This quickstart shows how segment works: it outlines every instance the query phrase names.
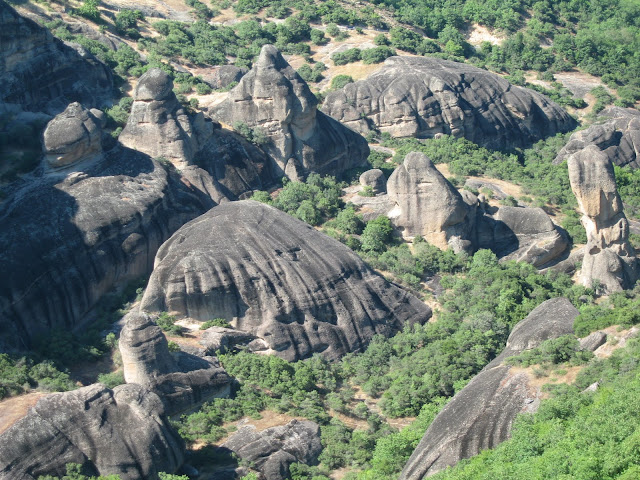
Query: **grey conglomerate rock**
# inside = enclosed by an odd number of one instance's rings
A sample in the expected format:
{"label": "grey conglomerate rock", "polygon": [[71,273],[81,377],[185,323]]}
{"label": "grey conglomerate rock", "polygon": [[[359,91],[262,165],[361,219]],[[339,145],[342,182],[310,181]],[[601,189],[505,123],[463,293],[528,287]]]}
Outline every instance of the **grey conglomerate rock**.
{"label": "grey conglomerate rock", "polygon": [[209,109],[209,116],[230,126],[237,122],[242,122],[252,128],[261,128],[268,140],[262,147],[274,161],[274,174],[279,177],[285,174],[292,179],[302,178],[309,172],[335,175],[365,162],[369,153],[367,142],[362,136],[337,122],[317,109],[317,100],[305,82],[285,60],[273,45],[265,45],[253,67],[229,93],[228,98]]}
{"label": "grey conglomerate rock", "polygon": [[364,172],[360,175],[359,180],[360,184],[364,186],[368,186],[372,188],[375,194],[382,193],[386,192],[386,179],[382,170],[378,169],[372,169]]}
{"label": "grey conglomerate rock", "polygon": [[0,104],[5,103],[17,105],[24,110],[36,111],[49,110],[53,113],[60,113],[69,102],[77,101],[86,106],[99,106],[101,102],[111,97],[113,88],[112,76],[108,68],[78,44],[65,43],[55,38],[49,31],[30,19],[24,18],[3,0],[0,4],[0,86]]}
{"label": "grey conglomerate rock", "polygon": [[101,135],[104,122],[104,113],[95,109],[90,110],[84,109],[79,103],[75,102],[70,104],[67,108],[48,123],[43,135],[43,145],[45,158],[49,166],[55,168],[68,166],[88,158],[94,157],[102,153]]}
{"label": "grey conglomerate rock", "polygon": [[310,226],[270,206],[253,201],[240,201],[221,204],[183,227],[158,250],[154,269],[140,307],[147,311],[167,311],[204,321],[214,318],[224,318],[237,329],[248,332],[263,340],[270,351],[288,360],[304,359],[317,351],[330,359],[364,349],[374,334],[391,335],[409,324],[426,321],[431,315],[431,309],[409,293],[390,283],[367,267],[357,255],[341,243],[319,232]]}
{"label": "grey conglomerate rock", "polygon": [[[257,339],[253,334],[230,328],[213,326],[205,330],[201,335],[198,342],[204,347],[206,353],[213,354],[218,351],[221,353],[225,353],[239,346],[245,347]],[[264,342],[258,339],[261,349],[264,349]]]}
{"label": "grey conglomerate rock", "polygon": [[240,459],[252,463],[255,469],[261,472],[265,480],[284,480],[289,478],[289,466],[293,463],[298,462],[309,465],[317,464],[319,455],[322,450],[322,444],[320,438],[320,428],[316,423],[309,421],[299,421],[294,419],[286,425],[270,428],[258,433],[253,426],[246,426],[241,428],[226,441],[222,446],[234,452]]}
{"label": "grey conglomerate rock", "polygon": [[640,167],[640,111],[633,108],[624,108],[611,106],[599,113],[599,122],[572,134],[568,142],[560,151],[553,163],[558,164],[566,160],[573,154],[593,144],[606,155],[613,164],[620,166]]}
{"label": "grey conglomerate rock", "polygon": [[203,81],[214,89],[220,89],[229,87],[232,83],[237,82],[248,72],[249,69],[237,67],[233,65],[222,65],[220,66],[212,67],[209,72],[203,75],[202,76]]}
{"label": "grey conglomerate rock", "polygon": [[173,82],[165,72],[158,68],[151,68],[140,78],[133,94],[134,101],[126,125],[118,139],[121,144],[149,155],[155,158],[163,157],[170,161],[178,168],[183,168],[190,164],[195,154],[212,133],[213,126],[201,113],[190,117],[182,106],[173,92]]}
{"label": "grey conglomerate rock", "polygon": [[583,350],[590,351],[592,352],[596,350],[601,346],[606,343],[607,339],[607,333],[600,331],[596,331],[581,339],[580,340],[580,348]]}
{"label": "grey conglomerate rock", "polygon": [[205,211],[195,188],[190,188],[148,156],[120,147],[105,153],[99,161],[89,164],[81,171],[70,173],[54,173],[34,178],[20,187],[5,199],[0,214],[0,302],[0,349],[11,348],[28,349],[33,340],[56,328],[69,329],[79,326],[88,312],[102,296],[116,286],[150,273],[157,248],[182,225]]}
{"label": "grey conglomerate rock", "polygon": [[571,187],[578,202],[579,209],[582,214],[581,221],[587,233],[587,243],[580,276],[580,282],[589,287],[596,279],[608,293],[632,287],[638,278],[638,262],[635,256],[635,252],[629,241],[629,225],[623,210],[622,203],[617,191],[612,163],[606,154],[593,144],[569,156],[567,160]]}
{"label": "grey conglomerate rock", "polygon": [[161,330],[148,315],[134,310],[126,316],[119,340],[119,348],[122,358],[125,379],[126,383],[137,383],[150,389],[158,395],[165,404],[167,413],[171,415],[194,407],[213,397],[229,397],[231,379],[215,357],[197,357],[184,352],[170,353],[166,339]]}
{"label": "grey conglomerate rock", "polygon": [[184,461],[184,446],[182,440],[166,418],[163,405],[159,397],[140,385],[121,385],[111,390],[100,384],[94,384],[75,391],[46,395],[21,419],[0,435],[0,480],[35,480],[41,475],[65,475],[67,463],[80,463],[94,475],[119,474],[122,480],[157,480],[159,472],[175,472]]}
{"label": "grey conglomerate rock", "polygon": [[496,149],[524,147],[540,139],[573,129],[577,124],[567,112],[544,96],[534,91],[512,85],[502,77],[467,64],[427,57],[395,57],[387,58],[382,68],[363,80],[348,84],[342,89],[329,93],[323,104],[323,111],[344,124],[364,134],[375,129],[389,133],[395,137],[431,138],[443,133],[466,138],[480,145]]}
{"label": "grey conglomerate rock", "polygon": [[542,303],[513,329],[503,352],[480,372],[475,378],[456,395],[436,417],[429,427],[405,466],[399,480],[418,480],[432,475],[449,466],[453,466],[461,460],[475,455],[486,449],[494,447],[508,438],[515,418],[520,412],[534,412],[538,407],[541,396],[540,390],[531,385],[528,375],[503,363],[505,359],[537,346],[545,340],[572,333],[574,319],[580,313],[566,298],[555,298]]}
{"label": "grey conglomerate rock", "polygon": [[475,211],[465,201],[461,195],[439,171],[424,153],[412,152],[405,157],[403,164],[394,170],[387,183],[387,193],[394,207],[389,216],[405,238],[411,238],[420,235],[430,243],[444,249],[461,242],[462,247],[454,250],[471,250],[473,246],[470,237],[475,221]]}

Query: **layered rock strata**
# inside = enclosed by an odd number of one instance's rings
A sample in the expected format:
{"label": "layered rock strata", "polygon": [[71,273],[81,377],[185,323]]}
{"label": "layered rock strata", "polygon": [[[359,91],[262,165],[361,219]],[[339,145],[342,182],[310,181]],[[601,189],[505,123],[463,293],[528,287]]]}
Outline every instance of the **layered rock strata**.
{"label": "layered rock strata", "polygon": [[638,264],[634,250],[629,241],[629,225],[623,211],[623,206],[617,191],[612,164],[607,155],[593,144],[571,155],[568,160],[569,176],[572,190],[577,199],[579,208],[582,214],[581,221],[587,233],[587,243],[580,275],[580,282],[589,287],[597,280],[605,291],[612,292],[632,287],[638,278]]}
{"label": "layered rock strata", "polygon": [[401,473],[400,480],[418,480],[432,475],[449,466],[453,466],[461,460],[478,454],[483,450],[494,447],[508,438],[515,418],[520,412],[533,412],[537,410],[542,394],[538,387],[533,386],[527,373],[515,369],[504,363],[506,359],[539,345],[545,340],[573,333],[573,320],[580,313],[566,298],[556,298],[544,302],[513,328],[503,352],[480,372],[475,378],[456,395],[436,417],[429,427]]}
{"label": "layered rock strata", "polygon": [[212,398],[229,396],[231,379],[215,357],[198,357],[182,352],[170,353],[166,339],[161,330],[148,315],[140,313],[136,310],[125,316],[125,324],[119,339],[119,349],[122,357],[125,381],[142,385],[150,389],[160,397],[164,403],[168,414],[172,414],[192,408]]}
{"label": "layered rock strata", "polygon": [[640,168],[640,111],[632,108],[608,107],[600,113],[601,122],[592,125],[586,129],[572,134],[567,144],[560,150],[553,164],[559,164],[566,160],[572,155],[592,145],[602,151],[614,165]]}
{"label": "layered rock strata", "polygon": [[268,139],[262,147],[274,161],[274,174],[279,177],[285,175],[294,180],[302,178],[310,172],[335,175],[365,162],[369,152],[367,141],[361,136],[317,110],[317,100],[307,85],[284,59],[278,50],[271,45],[265,45],[253,68],[243,76],[238,85],[231,90],[227,99],[208,110],[212,118],[230,125],[241,122],[254,129],[261,129]]}
{"label": "layered rock strata", "polygon": [[480,145],[496,149],[525,147],[542,138],[572,130],[577,124],[567,112],[544,96],[534,91],[512,85],[502,77],[470,65],[430,57],[403,57],[395,56],[386,60],[382,68],[363,80],[348,84],[342,89],[329,93],[323,104],[323,111],[344,124],[364,134],[376,129],[396,137],[432,138],[443,133],[466,138]]}
{"label": "layered rock strata", "polygon": [[241,201],[222,204],[186,225],[162,246],[156,258],[155,267],[140,307],[148,311],[171,311],[179,315],[205,321],[214,318],[225,318],[237,329],[254,334],[263,342],[265,350],[288,360],[305,358],[317,352],[332,360],[350,352],[362,350],[375,334],[391,335],[407,324],[426,321],[431,315],[431,310],[414,296],[389,283],[371,270],[349,248],[298,220],[272,207],[253,201]]}
{"label": "layered rock strata", "polygon": [[0,436],[0,480],[35,480],[42,475],[66,475],[66,463],[80,463],[90,475],[105,475],[118,474],[122,480],[140,480],[157,479],[159,472],[175,472],[184,461],[184,444],[165,416],[164,407],[158,396],[139,385],[122,385],[110,390],[99,383],[70,392],[51,394],[44,397],[22,418]]}

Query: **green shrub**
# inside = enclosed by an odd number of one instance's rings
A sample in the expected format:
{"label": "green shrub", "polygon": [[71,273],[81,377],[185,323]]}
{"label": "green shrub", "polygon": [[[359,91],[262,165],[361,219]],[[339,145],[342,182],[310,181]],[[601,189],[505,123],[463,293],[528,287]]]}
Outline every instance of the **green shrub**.
{"label": "green shrub", "polygon": [[353,78],[348,75],[344,75],[340,74],[342,75],[337,75],[332,78],[330,88],[331,90],[335,90],[343,88],[343,87],[349,83],[353,83]]}
{"label": "green shrub", "polygon": [[176,320],[176,317],[165,312],[161,312],[156,320],[156,324],[165,332],[172,335],[183,335],[183,327],[175,324]]}
{"label": "green shrub", "polygon": [[209,320],[205,322],[200,326],[200,330],[205,330],[214,326],[226,328],[233,328],[229,322],[225,319],[221,318],[214,318],[216,319]]}
{"label": "green shrub", "polygon": [[112,389],[117,386],[125,383],[124,372],[120,371],[115,372],[99,374],[98,378],[98,382],[102,383],[107,387]]}

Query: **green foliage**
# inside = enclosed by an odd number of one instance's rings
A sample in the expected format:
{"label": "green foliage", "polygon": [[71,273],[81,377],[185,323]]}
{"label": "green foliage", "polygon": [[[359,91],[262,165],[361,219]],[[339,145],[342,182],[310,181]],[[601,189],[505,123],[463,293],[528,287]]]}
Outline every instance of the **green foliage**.
{"label": "green foliage", "polygon": [[183,335],[184,329],[180,326],[175,324],[176,320],[175,316],[168,314],[168,312],[161,312],[156,320],[156,324],[165,332],[172,335]]}
{"label": "green foliage", "polygon": [[325,220],[336,215],[343,204],[340,198],[342,193],[342,184],[338,183],[333,177],[323,177],[314,173],[309,175],[306,182],[288,182],[279,193],[272,205],[312,225],[316,225]]}
{"label": "green foliage", "polygon": [[259,146],[266,144],[269,140],[263,129],[261,127],[257,127],[251,128],[246,123],[241,121],[238,121],[233,123],[233,128],[236,132],[244,137],[249,141]]}
{"label": "green foliage", "polygon": [[205,330],[214,326],[226,328],[232,328],[232,327],[229,322],[225,319],[221,318],[214,318],[216,319],[209,320],[205,322],[200,326],[200,330]]}
{"label": "green foliage", "polygon": [[37,363],[32,358],[24,357],[13,357],[4,353],[0,353],[0,399],[13,395],[17,395],[28,391],[31,389],[36,389],[53,392],[58,391],[66,391],[74,389],[75,385],[70,379],[68,374],[57,369],[52,362],[47,360]]}
{"label": "green foliage", "polygon": [[580,313],[574,322],[574,332],[579,337],[585,337],[591,332],[605,328],[612,325],[618,325],[627,328],[640,323],[640,289],[637,288],[632,291],[626,291],[614,293],[607,299],[596,305],[589,305],[581,307]]}
{"label": "green foliage", "polygon": [[556,338],[547,340],[534,349],[527,350],[516,356],[511,357],[506,360],[508,364],[526,367],[533,365],[570,363],[576,365],[585,363],[593,357],[592,352],[581,351],[578,340],[572,335],[566,335]]}
{"label": "green foliage", "polygon": [[115,25],[116,30],[119,34],[127,36],[134,39],[140,38],[141,36],[138,29],[138,21],[145,18],[140,10],[134,10],[124,9],[116,14]]}
{"label": "green foliage", "polygon": [[330,89],[333,90],[341,89],[342,88],[349,83],[353,83],[353,79],[352,77],[348,75],[344,75],[340,74],[333,77],[331,81]]}
{"label": "green foliage", "polygon": [[351,48],[341,52],[331,55],[331,59],[336,66],[345,65],[349,63],[357,62],[361,60],[361,53],[362,51],[358,48]]}
{"label": "green foliage", "polygon": [[381,216],[368,222],[361,236],[362,250],[375,253],[380,253],[386,250],[388,244],[392,238],[393,228],[388,217],[384,216]]}
{"label": "green foliage", "polygon": [[116,372],[99,374],[98,378],[98,382],[103,384],[109,388],[113,388],[117,386],[125,383],[124,373],[121,370]]}
{"label": "green foliage", "polygon": [[120,480],[120,476],[116,475],[98,476],[99,477],[85,475],[83,471],[83,467],[81,464],[71,463],[67,463],[66,466],[66,473],[63,477],[59,477],[48,475],[42,476],[38,476],[38,480]]}
{"label": "green foliage", "polygon": [[95,22],[99,22],[101,18],[101,14],[98,8],[99,0],[83,0],[83,4],[78,8],[73,11],[79,15]]}
{"label": "green foliage", "polygon": [[366,185],[358,192],[358,195],[364,197],[375,197],[375,193],[372,186]]}
{"label": "green foliage", "polygon": [[617,189],[620,196],[624,204],[626,215],[633,217],[640,217],[640,171],[629,167],[620,167],[614,165],[614,169]]}
{"label": "green foliage", "polygon": [[302,65],[297,71],[301,78],[307,82],[315,83],[321,81],[324,77],[322,73],[327,67],[321,62],[316,62],[312,68],[307,64]]}

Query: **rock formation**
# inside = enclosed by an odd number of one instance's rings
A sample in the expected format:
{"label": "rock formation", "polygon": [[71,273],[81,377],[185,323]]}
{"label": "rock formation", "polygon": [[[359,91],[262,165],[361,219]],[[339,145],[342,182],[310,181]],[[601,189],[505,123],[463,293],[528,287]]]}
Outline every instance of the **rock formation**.
{"label": "rock formation", "polygon": [[439,134],[447,134],[468,139],[480,145],[496,149],[524,147],[540,139],[574,129],[577,123],[563,109],[537,92],[512,85],[502,77],[470,65],[429,57],[396,57],[386,59],[383,67],[365,79],[347,85],[342,89],[329,93],[323,105],[323,111],[344,124],[364,134],[375,129],[399,137],[431,138]]}
{"label": "rock formation", "polygon": [[208,73],[202,76],[203,81],[215,90],[229,87],[231,84],[239,82],[244,75],[249,71],[245,68],[240,68],[233,65],[223,65],[221,66],[213,67]]}
{"label": "rock formation", "polygon": [[555,226],[546,212],[540,208],[527,208],[503,206],[497,208],[486,208],[477,221],[477,247],[490,249],[502,258],[528,262],[537,267],[541,267],[556,259],[566,252],[569,244],[566,234]]}
{"label": "rock formation", "polygon": [[253,201],[223,203],[186,225],[162,246],[156,258],[155,267],[141,304],[141,309],[149,311],[168,311],[199,320],[224,317],[236,328],[253,334],[261,339],[270,351],[288,360],[306,358],[316,351],[331,359],[364,348],[374,334],[391,335],[407,324],[426,321],[431,315],[430,309],[415,297],[386,281],[367,267],[349,248],[298,220],[272,207]]}
{"label": "rock formation", "polygon": [[73,100],[88,106],[98,106],[102,101],[111,97],[113,86],[110,70],[103,64],[78,44],[66,43],[54,38],[50,32],[33,21],[23,17],[5,2],[0,2],[0,89],[0,111],[2,103],[11,104],[20,109],[34,111],[46,110],[50,113],[59,113]]}
{"label": "rock formation", "polygon": [[518,372],[503,363],[505,359],[537,346],[545,340],[572,333],[573,321],[580,312],[565,298],[555,298],[545,302],[532,311],[525,319],[518,323],[511,333],[504,351],[486,367],[446,405],[431,424],[401,473],[400,480],[419,480],[477,454],[483,450],[494,447],[508,438],[515,418],[520,412],[534,412],[538,407],[541,396],[539,388],[532,385],[526,372]]}
{"label": "rock formation", "polygon": [[91,475],[119,474],[122,480],[140,480],[157,479],[159,472],[175,472],[184,460],[184,444],[165,416],[163,405],[158,396],[139,385],[122,385],[110,390],[99,383],[70,392],[51,394],[44,397],[22,418],[0,436],[0,480],[35,480],[41,475],[65,476],[67,463],[81,463]]}
{"label": "rock formation", "polygon": [[168,414],[173,414],[193,407],[215,397],[227,397],[230,393],[230,378],[214,356],[201,358],[179,351],[174,355],[169,350],[167,341],[161,330],[148,315],[134,311],[125,316],[125,325],[120,334],[119,347],[123,363],[125,379],[127,383],[137,383],[150,389],[160,397],[164,403]]}
{"label": "rock formation", "polygon": [[620,166],[628,165],[633,168],[640,168],[640,111],[632,108],[612,107],[607,108],[600,113],[601,123],[595,123],[586,129],[573,133],[567,144],[560,150],[553,164],[562,163],[575,153],[593,144],[606,155],[613,164]]}
{"label": "rock formation", "polygon": [[[239,346],[250,346],[252,342],[258,338],[253,334],[229,328],[213,326],[205,330],[200,337],[199,342],[205,349],[205,353],[213,355],[216,352],[225,353]],[[258,340],[257,350],[264,350],[264,341]],[[253,348],[248,349],[253,351]]]}
{"label": "rock formation", "polygon": [[632,287],[638,278],[638,265],[634,250],[629,241],[629,225],[623,211],[622,203],[617,192],[613,167],[608,157],[596,145],[591,145],[571,155],[568,160],[570,183],[582,214],[581,221],[587,233],[587,244],[580,275],[580,282],[589,287],[596,279],[608,293]]}
{"label": "rock formation", "polygon": [[336,175],[350,168],[364,164],[370,151],[364,138],[317,110],[317,100],[307,85],[284,59],[277,49],[265,44],[254,66],[229,93],[228,98],[221,103],[211,107],[209,113],[214,119],[231,125],[240,121],[252,128],[261,128],[269,140],[262,147],[275,162],[274,173],[279,177],[285,174],[293,179],[302,178],[311,171],[319,173]]}
{"label": "rock formation", "polygon": [[0,282],[0,350],[7,348],[28,348],[34,338],[44,335],[52,328],[69,329],[78,326],[88,312],[102,296],[115,286],[151,273],[155,252],[165,240],[183,224],[199,215],[205,210],[194,188],[189,188],[148,156],[123,148],[116,148],[104,154],[103,158],[74,173],[53,173],[34,178],[9,190],[0,213]]}
{"label": "rock formation", "polygon": [[360,185],[371,187],[375,194],[384,193],[386,192],[386,179],[382,170],[378,169],[373,169],[366,171],[360,175],[359,179]]}
{"label": "rock formation", "polygon": [[241,428],[226,441],[223,446],[234,452],[241,460],[253,463],[253,468],[261,472],[265,480],[284,480],[289,478],[289,465],[297,462],[309,465],[317,464],[319,455],[322,450],[319,425],[310,421],[299,421],[294,419],[286,425],[267,429],[261,432],[257,432],[254,426],[246,426]]}
{"label": "rock formation", "polygon": [[78,102],[71,104],[61,113],[48,123],[43,136],[43,146],[46,160],[49,166],[53,168],[64,167],[101,154],[102,150],[101,138],[104,121],[104,113],[96,109],[88,110],[82,107]]}
{"label": "rock formation", "polygon": [[134,92],[134,102],[126,125],[118,139],[121,144],[149,155],[155,158],[162,157],[170,161],[178,168],[183,168],[190,164],[196,152],[212,133],[213,125],[200,114],[190,117],[177,99],[173,91],[173,82],[166,73],[158,68],[151,68],[139,79]]}
{"label": "rock formation", "polygon": [[454,250],[472,250],[472,244],[470,237],[474,221],[474,213],[457,190],[448,182],[423,153],[413,152],[407,155],[403,163],[392,174],[387,183],[388,196],[394,207],[389,216],[405,238],[411,238],[420,235],[430,243],[444,249],[459,243],[461,247]]}

